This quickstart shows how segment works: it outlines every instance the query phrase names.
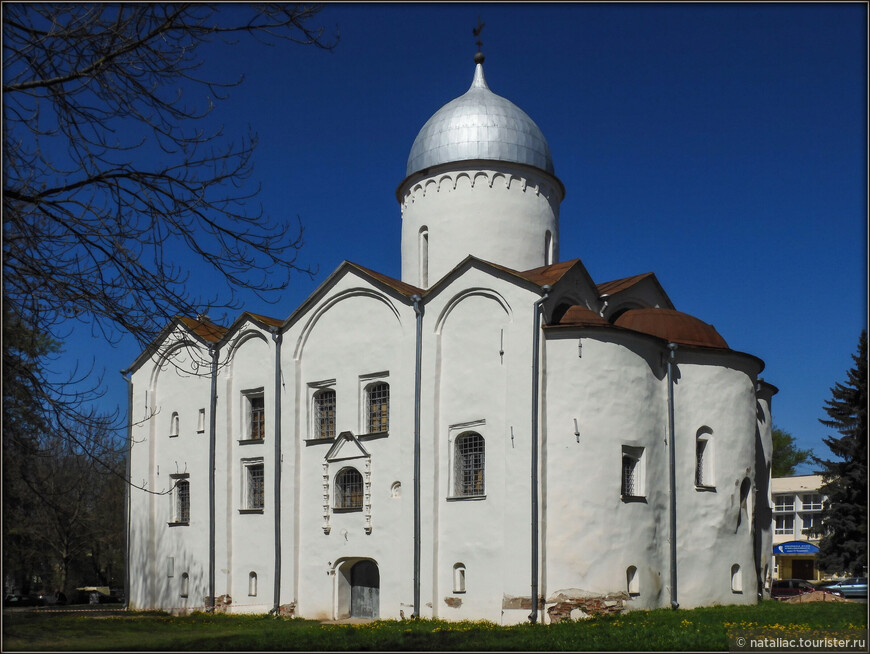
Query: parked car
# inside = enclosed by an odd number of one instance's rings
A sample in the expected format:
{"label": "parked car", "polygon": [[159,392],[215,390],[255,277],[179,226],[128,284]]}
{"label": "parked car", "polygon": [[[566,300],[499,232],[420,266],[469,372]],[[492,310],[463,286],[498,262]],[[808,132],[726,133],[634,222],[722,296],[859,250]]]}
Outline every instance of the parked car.
{"label": "parked car", "polygon": [[44,606],[44,602],[39,597],[33,596],[25,596],[13,594],[5,595],[3,603],[4,607],[9,607],[13,608],[20,607]]}
{"label": "parked car", "polygon": [[855,597],[860,598],[866,598],[868,595],[867,577],[862,577],[854,578],[841,579],[835,583],[826,586],[825,590],[836,592],[847,598]]}
{"label": "parked car", "polygon": [[830,594],[840,596],[840,592],[836,590],[831,590],[830,587],[824,588],[818,587],[805,580],[799,579],[775,580],[771,586],[771,590],[770,594],[772,599],[787,599],[795,596],[817,591],[829,592]]}

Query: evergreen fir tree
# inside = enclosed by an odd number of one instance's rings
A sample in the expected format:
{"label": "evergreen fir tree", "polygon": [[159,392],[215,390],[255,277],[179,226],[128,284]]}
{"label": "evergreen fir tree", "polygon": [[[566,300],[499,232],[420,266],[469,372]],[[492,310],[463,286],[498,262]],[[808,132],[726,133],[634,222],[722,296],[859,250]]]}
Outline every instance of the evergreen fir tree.
{"label": "evergreen fir tree", "polygon": [[868,454],[866,329],[860,335],[857,354],[853,355],[854,367],[848,371],[846,384],[838,383],[831,389],[832,399],[825,401],[825,410],[831,419],[819,421],[824,425],[838,431],[843,436],[837,437],[830,436],[822,439],[836,458],[832,460],[813,458],[822,468],[818,473],[824,477],[821,492],[827,496],[822,519],[820,549],[818,563],[822,570],[831,573],[844,572],[853,575],[862,575],[867,565],[867,458]]}

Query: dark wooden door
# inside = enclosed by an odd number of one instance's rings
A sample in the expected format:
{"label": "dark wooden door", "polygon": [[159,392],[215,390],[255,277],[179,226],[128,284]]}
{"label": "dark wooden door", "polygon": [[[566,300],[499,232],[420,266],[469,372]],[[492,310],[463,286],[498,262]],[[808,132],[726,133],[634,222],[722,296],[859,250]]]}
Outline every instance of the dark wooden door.
{"label": "dark wooden door", "polygon": [[814,561],[811,559],[794,559],[792,562],[792,575],[794,578],[808,580],[814,578]]}
{"label": "dark wooden door", "polygon": [[379,615],[379,573],[377,565],[371,561],[360,561],[351,568],[351,617],[378,619]]}

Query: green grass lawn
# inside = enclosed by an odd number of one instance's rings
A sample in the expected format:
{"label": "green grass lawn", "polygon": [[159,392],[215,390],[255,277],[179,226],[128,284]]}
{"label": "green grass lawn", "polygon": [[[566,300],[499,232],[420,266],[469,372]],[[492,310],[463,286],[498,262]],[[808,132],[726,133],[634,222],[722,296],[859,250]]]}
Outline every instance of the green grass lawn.
{"label": "green grass lawn", "polygon": [[773,635],[819,636],[838,630],[866,631],[866,604],[833,602],[789,605],[770,600],[755,606],[734,606],[681,610],[663,609],[547,626],[526,624],[504,627],[485,622],[452,623],[434,620],[378,621],[361,625],[340,625],[263,616],[194,615],[175,617],[160,613],[71,614],[40,612],[4,612],[2,651],[71,650],[193,650],[216,651],[241,650],[333,650],[394,650],[417,651],[470,650],[559,651],[582,650],[650,651],[661,650],[729,650],[728,634],[736,630],[763,630]]}

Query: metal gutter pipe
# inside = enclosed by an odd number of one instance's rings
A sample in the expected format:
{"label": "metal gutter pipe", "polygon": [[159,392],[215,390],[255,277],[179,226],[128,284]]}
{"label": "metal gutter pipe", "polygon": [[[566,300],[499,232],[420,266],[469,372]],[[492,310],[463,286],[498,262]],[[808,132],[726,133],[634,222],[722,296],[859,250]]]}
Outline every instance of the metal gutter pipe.
{"label": "metal gutter pipe", "polygon": [[216,531],[215,516],[216,512],[215,487],[216,437],[217,384],[218,352],[216,348],[210,346],[209,351],[212,357],[211,374],[211,386],[209,432],[209,525],[209,565],[208,572],[209,596],[207,610],[213,613],[215,606],[215,553]]}
{"label": "metal gutter pipe", "polygon": [[281,497],[282,454],[281,449],[281,384],[282,374],[281,365],[281,348],[283,337],[283,333],[277,329],[273,329],[272,335],[276,345],[275,354],[275,390],[274,394],[275,412],[274,430],[275,450],[274,519],[275,525],[274,601],[273,611],[278,616],[280,607],[281,565]]}
{"label": "metal gutter pipe", "polygon": [[669,466],[670,522],[670,583],[671,609],[679,608],[677,597],[677,532],[676,509],[676,479],[674,409],[674,371],[675,353],[678,347],[677,343],[668,343],[669,354],[667,371],[668,379],[668,418],[669,440]]}
{"label": "metal gutter pipe", "polygon": [[531,462],[531,598],[532,609],[529,618],[532,624],[536,624],[539,610],[538,585],[539,570],[538,565],[539,554],[538,549],[539,542],[538,523],[538,440],[540,355],[539,351],[540,341],[540,315],[542,303],[549,297],[551,286],[545,285],[540,288],[545,294],[533,303],[532,373]]}
{"label": "metal gutter pipe", "polygon": [[129,608],[130,596],[130,552],[131,530],[131,501],[132,489],[131,484],[132,474],[131,469],[133,409],[133,385],[131,376],[123,376],[128,385],[128,415],[125,472],[125,479],[126,483],[125,494],[125,568],[124,591],[124,602],[121,608],[125,610]]}
{"label": "metal gutter pipe", "polygon": [[422,351],[422,327],[423,309],[421,303],[421,296],[415,294],[411,298],[416,316],[415,386],[414,399],[414,528],[413,597],[414,607],[413,618],[419,618],[420,614],[421,553],[421,482],[420,478],[421,442],[420,426],[421,422],[421,373]]}

